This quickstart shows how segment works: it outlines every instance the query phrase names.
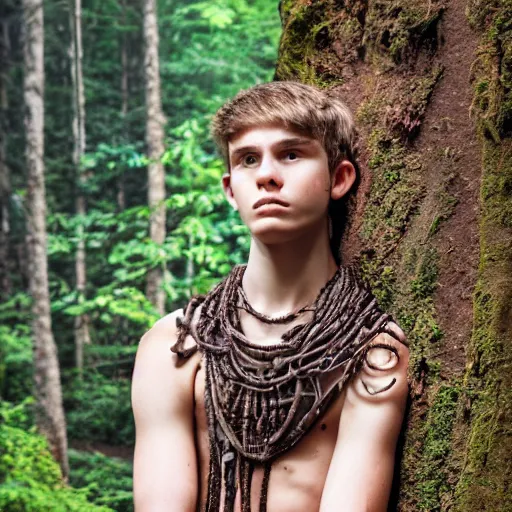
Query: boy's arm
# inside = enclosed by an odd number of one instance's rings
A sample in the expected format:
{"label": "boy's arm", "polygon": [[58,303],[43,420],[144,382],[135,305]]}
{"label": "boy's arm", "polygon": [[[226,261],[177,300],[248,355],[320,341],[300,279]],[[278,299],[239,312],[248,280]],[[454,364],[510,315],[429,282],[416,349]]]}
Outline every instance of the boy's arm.
{"label": "boy's arm", "polygon": [[181,309],[161,319],[142,338],[137,353],[132,382],[132,405],[136,428],[136,439],[134,463],[134,498],[136,512],[192,512],[196,510],[198,480],[194,432],[194,382],[199,360],[197,354],[184,362],[178,360],[176,355],[170,351],[170,347],[176,340],[176,317],[181,314]]}
{"label": "boy's arm", "polygon": [[[351,512],[386,512],[393,475],[396,444],[401,427],[408,391],[407,375],[408,357],[408,348],[387,334],[379,334],[371,344],[392,346],[396,352],[383,348],[374,348],[369,351],[364,366],[348,386],[341,415],[337,441],[321,500],[320,512],[346,511]],[[405,341],[403,333],[396,324],[389,324],[396,333]],[[394,384],[388,388],[394,379]]]}

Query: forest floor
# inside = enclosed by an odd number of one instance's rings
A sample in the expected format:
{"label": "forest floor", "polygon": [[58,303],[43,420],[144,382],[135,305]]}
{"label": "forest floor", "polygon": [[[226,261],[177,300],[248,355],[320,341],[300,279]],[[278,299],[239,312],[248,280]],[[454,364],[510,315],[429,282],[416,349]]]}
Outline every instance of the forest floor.
{"label": "forest floor", "polygon": [[70,448],[74,449],[78,451],[83,451],[93,453],[98,452],[106,456],[119,458],[133,463],[134,450],[134,446],[124,446],[108,445],[110,444],[95,441],[79,440],[70,440]]}

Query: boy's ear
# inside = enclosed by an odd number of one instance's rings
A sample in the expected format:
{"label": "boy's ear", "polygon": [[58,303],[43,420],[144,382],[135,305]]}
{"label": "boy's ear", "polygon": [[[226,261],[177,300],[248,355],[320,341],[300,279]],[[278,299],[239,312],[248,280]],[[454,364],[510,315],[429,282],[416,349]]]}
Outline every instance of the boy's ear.
{"label": "boy's ear", "polygon": [[348,160],[342,160],[337,166],[331,178],[331,199],[335,200],[339,199],[349,192],[356,179],[356,171],[353,164]]}
{"label": "boy's ear", "polygon": [[222,176],[222,185],[226,198],[229,203],[233,208],[235,211],[238,210],[238,206],[234,197],[233,194],[230,181],[231,177],[229,173],[227,173]]}

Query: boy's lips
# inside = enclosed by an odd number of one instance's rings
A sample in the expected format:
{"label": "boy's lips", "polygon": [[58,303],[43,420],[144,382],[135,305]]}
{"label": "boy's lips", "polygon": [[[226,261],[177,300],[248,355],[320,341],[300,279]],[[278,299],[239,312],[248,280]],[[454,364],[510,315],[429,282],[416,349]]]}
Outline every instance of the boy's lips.
{"label": "boy's lips", "polygon": [[276,204],[280,205],[284,207],[288,207],[289,205],[290,204],[276,197],[270,196],[271,197],[266,197],[259,200],[253,205],[253,209],[257,209],[261,206],[268,204]]}

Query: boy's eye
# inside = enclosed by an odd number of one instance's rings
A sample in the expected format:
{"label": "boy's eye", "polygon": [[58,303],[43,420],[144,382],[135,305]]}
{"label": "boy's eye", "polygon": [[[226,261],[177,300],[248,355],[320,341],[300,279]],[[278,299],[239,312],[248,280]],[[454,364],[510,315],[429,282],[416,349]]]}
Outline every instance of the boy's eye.
{"label": "boy's eye", "polygon": [[244,156],[242,160],[244,165],[251,166],[257,163],[257,159],[256,159],[255,155],[250,154],[245,156]]}
{"label": "boy's eye", "polygon": [[286,153],[286,158],[289,160],[296,160],[298,157],[297,153],[293,151],[290,151]]}

